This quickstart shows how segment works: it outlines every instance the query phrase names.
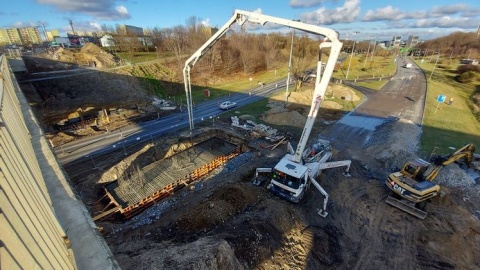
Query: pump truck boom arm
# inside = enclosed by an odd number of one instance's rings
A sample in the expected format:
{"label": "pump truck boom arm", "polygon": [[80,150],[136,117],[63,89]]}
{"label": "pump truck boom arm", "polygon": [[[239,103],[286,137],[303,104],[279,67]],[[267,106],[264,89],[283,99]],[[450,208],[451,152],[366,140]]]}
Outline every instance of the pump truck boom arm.
{"label": "pump truck boom arm", "polygon": [[[338,39],[336,35],[334,40],[327,36],[329,42],[326,38],[320,45],[319,59],[317,66],[317,73],[315,87],[312,102],[308,116],[301,136],[295,152],[293,156],[293,162],[300,163],[313,126],[315,122],[319,109],[323,100],[335,66],[342,46],[342,43]],[[322,64],[321,59],[322,49],[330,46],[330,53],[322,75]]]}
{"label": "pump truck boom arm", "polygon": [[[263,25],[267,22],[289,27],[313,34],[324,36],[330,42],[321,42],[320,49],[324,47],[331,47],[330,57],[325,68],[324,74],[319,85],[318,83],[320,75],[319,71],[321,68],[321,61],[318,62],[319,66],[317,69],[317,82],[314,95],[315,95],[314,103],[318,99],[318,104],[317,111],[313,112],[313,108],[311,109],[307,123],[312,122],[309,128],[305,127],[299,147],[303,144],[303,140],[307,141],[320,104],[325,92],[337,60],[342,44],[338,39],[338,33],[334,30],[318,26],[281,18],[250,12],[239,10],[235,10],[233,16],[185,62],[183,72],[187,106],[189,118],[190,130],[194,129],[190,71],[191,69],[200,58],[207,53],[210,48],[222,37],[235,22],[242,26],[245,22],[249,22]],[[297,147],[297,153],[300,152],[299,158],[302,151]],[[302,150],[306,146],[303,145]]]}

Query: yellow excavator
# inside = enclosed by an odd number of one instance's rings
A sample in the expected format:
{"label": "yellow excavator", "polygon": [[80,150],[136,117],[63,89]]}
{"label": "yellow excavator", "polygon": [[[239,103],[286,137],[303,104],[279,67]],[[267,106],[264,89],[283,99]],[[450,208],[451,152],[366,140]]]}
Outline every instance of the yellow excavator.
{"label": "yellow excavator", "polygon": [[425,206],[427,201],[437,195],[440,191],[440,186],[432,182],[437,176],[441,168],[463,158],[466,165],[470,165],[473,159],[475,148],[471,143],[464,146],[451,154],[432,158],[432,162],[428,162],[422,159],[417,159],[407,162],[400,171],[392,173],[388,176],[386,183],[387,187],[392,191],[390,196],[388,196],[386,202],[391,205],[422,219],[426,218]]}

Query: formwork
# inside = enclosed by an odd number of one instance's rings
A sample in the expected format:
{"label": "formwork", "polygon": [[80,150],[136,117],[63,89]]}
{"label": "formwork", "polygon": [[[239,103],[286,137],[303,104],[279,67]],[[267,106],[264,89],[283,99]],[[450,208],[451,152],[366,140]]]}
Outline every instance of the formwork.
{"label": "formwork", "polygon": [[156,202],[169,196],[179,189],[190,184],[206,175],[236,156],[241,152],[240,147],[217,137],[213,137],[165,159],[150,164],[138,170],[127,178],[123,177],[112,183],[108,184],[104,187],[111,204],[115,207],[95,217],[94,220],[98,220],[118,211],[126,218],[129,219],[147,208]]}

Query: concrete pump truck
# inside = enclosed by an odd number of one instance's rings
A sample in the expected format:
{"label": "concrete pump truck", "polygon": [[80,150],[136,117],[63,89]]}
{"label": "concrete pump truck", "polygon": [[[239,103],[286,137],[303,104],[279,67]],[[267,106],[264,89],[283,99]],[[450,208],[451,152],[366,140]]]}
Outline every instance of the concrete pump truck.
{"label": "concrete pump truck", "polygon": [[[328,194],[316,180],[322,171],[321,170],[345,166],[346,169],[343,174],[350,177],[349,171],[351,163],[351,160],[336,161],[328,162],[332,156],[332,149],[330,144],[327,140],[319,139],[310,147],[306,147],[307,143],[329,83],[341,49],[342,44],[338,39],[338,33],[330,29],[323,28],[298,22],[293,22],[288,25],[297,29],[323,36],[324,38],[319,47],[319,59],[317,65],[315,85],[311,107],[299,142],[295,150],[288,142],[288,152],[277,164],[274,168],[257,168],[254,181],[254,185],[260,185],[259,173],[270,173],[271,177],[268,189],[277,195],[292,202],[299,202],[305,195],[312,183],[325,196],[322,209],[317,213],[324,218],[328,215],[326,208],[328,200]],[[322,51],[327,48],[331,49],[326,53],[329,57],[325,65],[321,61]]]}
{"label": "concrete pump truck", "polygon": [[[319,109],[324,97],[341,49],[342,45],[338,38],[338,33],[334,30],[304,23],[297,21],[279,18],[256,13],[239,10],[235,10],[233,16],[216,32],[187,60],[183,71],[190,130],[194,129],[194,122],[191,89],[190,70],[195,64],[230,28],[234,23],[238,23],[240,26],[247,22],[263,25],[269,23],[285,26],[323,37],[323,41],[319,44],[319,58],[317,66],[315,86],[312,103],[301,138],[296,150],[289,144],[290,153],[286,154],[274,168],[258,168],[256,174],[263,172],[271,172],[270,188],[275,194],[294,202],[298,202],[305,194],[311,183],[325,196],[323,208],[319,213],[323,217],[327,216],[326,208],[328,195],[315,179],[323,169],[343,166],[347,167],[345,174],[347,175],[351,164],[350,160],[331,162],[327,162],[332,156],[331,148],[328,141],[321,140],[305,151],[307,142]],[[321,58],[323,49],[328,49],[328,58],[323,73]]]}

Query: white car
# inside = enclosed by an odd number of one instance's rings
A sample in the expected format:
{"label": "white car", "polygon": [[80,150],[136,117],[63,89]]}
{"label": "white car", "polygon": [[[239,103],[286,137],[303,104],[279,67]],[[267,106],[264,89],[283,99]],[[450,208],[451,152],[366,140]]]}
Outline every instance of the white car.
{"label": "white car", "polygon": [[230,101],[226,101],[222,103],[219,106],[221,109],[226,110],[236,107],[237,103]]}

